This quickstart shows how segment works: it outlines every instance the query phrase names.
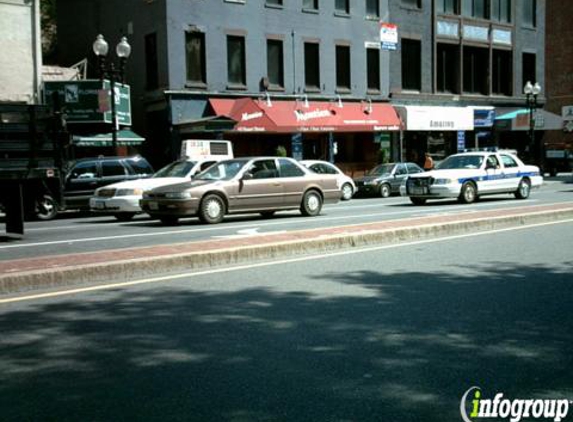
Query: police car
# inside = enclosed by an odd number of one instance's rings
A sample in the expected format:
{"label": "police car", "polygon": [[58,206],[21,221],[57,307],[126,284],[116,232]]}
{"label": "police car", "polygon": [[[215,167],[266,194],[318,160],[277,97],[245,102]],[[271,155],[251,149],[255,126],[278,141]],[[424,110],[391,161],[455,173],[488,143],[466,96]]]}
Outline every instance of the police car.
{"label": "police car", "polygon": [[539,188],[543,182],[543,178],[538,167],[531,165],[525,165],[516,155],[509,152],[497,151],[495,152],[469,152],[452,155],[443,160],[437,169],[427,172],[409,176],[405,184],[400,187],[401,196],[408,196],[413,204],[422,205],[429,199],[457,198],[461,203],[472,203],[481,196],[492,194],[512,194],[519,199],[527,199],[532,188]]}

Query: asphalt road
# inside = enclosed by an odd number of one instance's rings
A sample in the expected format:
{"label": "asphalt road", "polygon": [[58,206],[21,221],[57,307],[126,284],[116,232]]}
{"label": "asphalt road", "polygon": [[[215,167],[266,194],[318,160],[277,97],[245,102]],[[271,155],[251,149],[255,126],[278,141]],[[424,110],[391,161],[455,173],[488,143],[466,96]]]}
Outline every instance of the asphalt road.
{"label": "asphalt road", "polygon": [[226,238],[255,236],[259,234],[355,224],[386,220],[407,219],[412,217],[456,213],[469,213],[477,211],[566,202],[573,202],[573,184],[554,181],[550,181],[539,190],[533,192],[529,200],[517,201],[510,195],[487,196],[475,204],[463,205],[451,200],[433,201],[422,207],[412,205],[408,199],[397,196],[385,199],[379,198],[360,198],[330,206],[325,206],[321,216],[314,218],[304,218],[297,211],[280,213],[269,219],[254,215],[229,216],[223,223],[216,225],[203,225],[195,218],[184,219],[179,226],[167,227],[143,215],[128,223],[120,223],[111,216],[77,217],[77,213],[69,213],[54,221],[26,223],[26,235],[22,239],[4,238],[0,245],[0,260],[126,248]]}
{"label": "asphalt road", "polygon": [[480,386],[483,398],[492,398],[501,391],[506,398],[573,398],[572,372],[573,316],[570,309],[573,298],[573,222],[568,222],[361,250],[196,273],[174,275],[133,285],[39,299],[20,297],[23,301],[0,304],[0,420],[5,421],[314,421],[459,421],[461,396],[472,386]]}

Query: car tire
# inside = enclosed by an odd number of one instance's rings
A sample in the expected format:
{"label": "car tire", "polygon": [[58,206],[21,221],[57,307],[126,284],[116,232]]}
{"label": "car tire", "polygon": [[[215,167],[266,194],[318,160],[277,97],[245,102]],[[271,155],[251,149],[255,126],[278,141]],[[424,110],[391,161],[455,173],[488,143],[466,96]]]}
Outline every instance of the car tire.
{"label": "car tire", "polygon": [[320,214],[323,202],[322,197],[318,191],[314,190],[308,190],[303,196],[300,211],[304,216],[317,216]]}
{"label": "car tire", "polygon": [[265,218],[270,218],[274,216],[275,212],[276,211],[264,211],[260,212],[260,215]]}
{"label": "car tire", "polygon": [[44,195],[36,200],[35,207],[35,217],[39,220],[45,221],[54,219],[58,212],[58,207],[57,203],[54,198],[49,195]]}
{"label": "car tire", "polygon": [[391,188],[389,184],[383,183],[380,187],[379,192],[380,190],[380,195],[382,198],[386,198],[390,196],[391,194]]}
{"label": "car tire", "polygon": [[353,197],[354,191],[352,185],[349,183],[344,183],[341,189],[342,193],[341,199],[344,200],[349,200]]}
{"label": "car tire", "polygon": [[208,224],[215,224],[220,223],[223,219],[226,213],[226,206],[225,202],[222,197],[216,194],[207,194],[202,200],[200,205],[198,214],[201,222]]}
{"label": "car tire", "polygon": [[462,203],[469,204],[475,202],[478,196],[477,193],[477,188],[475,184],[471,182],[465,182],[462,186],[458,200]]}
{"label": "car tire", "polygon": [[529,180],[525,179],[521,179],[516,192],[514,194],[517,199],[526,199],[529,197],[531,189],[531,184]]}
{"label": "car tire", "polygon": [[414,197],[410,197],[411,202],[415,205],[424,205],[426,202],[426,198]]}
{"label": "car tire", "polygon": [[163,225],[173,226],[178,224],[179,220],[179,218],[175,216],[160,216],[159,219]]}
{"label": "car tire", "polygon": [[127,222],[132,220],[135,215],[135,213],[131,213],[125,212],[123,213],[118,213],[114,214],[114,216],[118,221],[123,222]]}

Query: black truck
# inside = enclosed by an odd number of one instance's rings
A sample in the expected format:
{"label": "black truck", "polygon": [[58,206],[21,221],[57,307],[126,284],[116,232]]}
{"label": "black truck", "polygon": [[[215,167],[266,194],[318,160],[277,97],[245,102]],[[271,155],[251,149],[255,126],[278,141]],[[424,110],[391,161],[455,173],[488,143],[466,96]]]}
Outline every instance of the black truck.
{"label": "black truck", "polygon": [[65,148],[70,136],[66,133],[64,116],[45,105],[0,103],[0,206],[5,215],[6,233],[24,234],[24,218],[33,215],[40,219],[44,217],[52,218],[58,203],[62,203],[63,170]]}

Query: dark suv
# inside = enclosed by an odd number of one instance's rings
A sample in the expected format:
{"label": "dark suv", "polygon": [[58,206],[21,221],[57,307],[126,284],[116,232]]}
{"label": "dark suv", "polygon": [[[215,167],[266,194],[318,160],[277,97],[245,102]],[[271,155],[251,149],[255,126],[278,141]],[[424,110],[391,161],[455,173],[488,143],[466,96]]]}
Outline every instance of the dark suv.
{"label": "dark suv", "polygon": [[49,195],[45,194],[36,206],[36,217],[43,220],[48,220],[54,218],[58,212],[67,209],[89,209],[89,201],[97,188],[110,184],[122,181],[149,177],[155,172],[146,159],[138,155],[130,157],[111,157],[83,158],[70,163],[64,182],[63,203],[59,204]]}

